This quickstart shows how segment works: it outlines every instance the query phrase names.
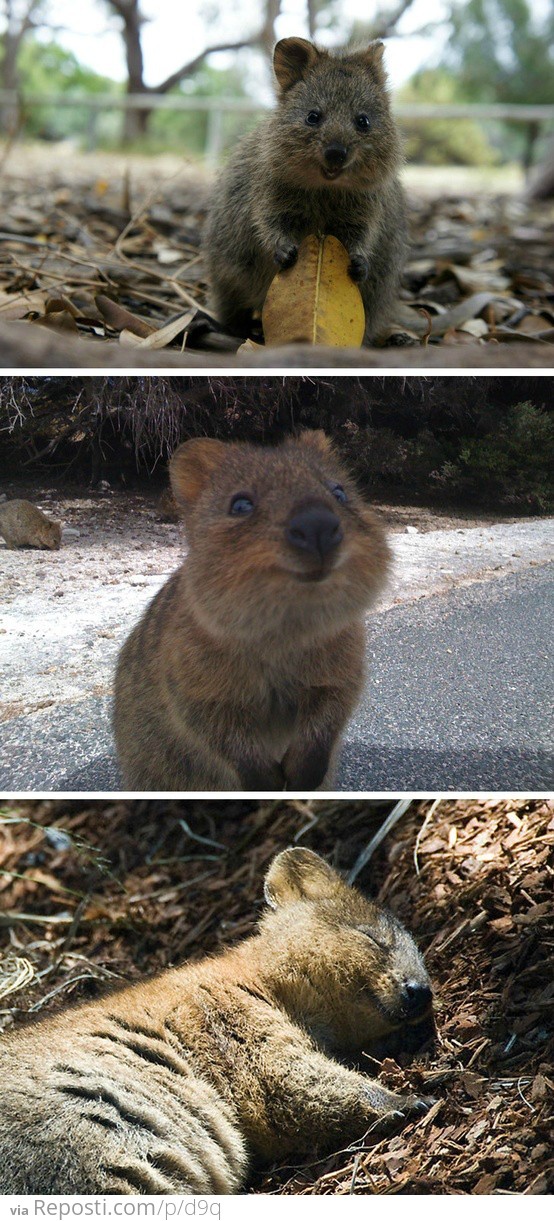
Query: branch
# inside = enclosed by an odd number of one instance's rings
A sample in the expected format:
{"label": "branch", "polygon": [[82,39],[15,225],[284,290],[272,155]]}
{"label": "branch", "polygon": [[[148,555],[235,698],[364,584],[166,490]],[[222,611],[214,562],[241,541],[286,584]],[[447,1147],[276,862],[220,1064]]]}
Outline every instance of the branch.
{"label": "branch", "polygon": [[158,94],[165,94],[187,77],[193,74],[209,55],[224,51],[234,51],[249,47],[253,47],[260,44],[261,39],[259,34],[234,42],[223,43],[209,46],[202,51],[190,61],[173,73],[164,81],[156,86],[149,86],[144,92]]}
{"label": "branch", "polygon": [[[257,33],[245,38],[234,42],[222,43],[209,46],[202,51],[192,60],[173,73],[164,81],[157,86],[148,88],[146,92],[165,94],[187,77],[193,74],[209,55],[225,51],[235,51],[250,47],[262,47],[269,56],[272,51],[275,36],[274,27],[282,7],[282,0],[266,0],[264,17],[260,28]],[[124,4],[127,0],[118,0]]]}
{"label": "branch", "polygon": [[396,33],[396,27],[403,16],[413,4],[414,0],[400,0],[396,8],[389,12],[385,12],[377,13],[373,21],[365,23],[358,23],[358,29],[361,33],[366,30],[372,39],[381,39],[389,37]]}

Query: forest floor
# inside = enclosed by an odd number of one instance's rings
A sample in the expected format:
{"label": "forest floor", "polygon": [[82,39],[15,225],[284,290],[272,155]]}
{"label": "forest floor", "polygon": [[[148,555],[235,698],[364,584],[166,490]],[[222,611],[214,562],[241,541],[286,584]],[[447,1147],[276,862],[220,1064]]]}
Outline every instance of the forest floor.
{"label": "forest floor", "polygon": [[[0,322],[25,321],[49,329],[54,338],[88,337],[98,358],[98,341],[110,340],[145,353],[195,348],[232,352],[236,345],[197,329],[193,340],[189,328],[194,312],[207,306],[207,288],[201,241],[212,181],[197,164],[169,156],[130,158],[113,154],[79,154],[70,144],[41,148],[15,147],[6,158],[0,177],[3,253],[0,263]],[[411,248],[403,278],[401,299],[392,323],[384,322],[379,345],[420,350],[423,365],[428,351],[440,348],[500,349],[524,342],[534,363],[550,363],[554,338],[554,204],[529,204],[509,171],[501,176],[413,169],[407,172]]]}
{"label": "forest floor", "polygon": [[[405,921],[423,950],[436,993],[438,1044],[410,1064],[387,1060],[380,1066],[381,1079],[394,1086],[410,1086],[438,1099],[425,1117],[371,1146],[363,1140],[326,1158],[274,1166],[253,1176],[248,1188],[255,1192],[305,1194],[543,1194],[553,1189],[550,1122],[554,1071],[553,891],[554,802],[518,799],[413,801],[357,881]],[[80,800],[4,800],[0,811],[0,1025],[7,1030],[34,1016],[98,995],[109,984],[138,980],[168,965],[218,950],[250,932],[262,903],[262,877],[275,853],[294,841],[319,852],[341,869],[350,869],[390,809],[392,802],[321,800],[299,801]]]}

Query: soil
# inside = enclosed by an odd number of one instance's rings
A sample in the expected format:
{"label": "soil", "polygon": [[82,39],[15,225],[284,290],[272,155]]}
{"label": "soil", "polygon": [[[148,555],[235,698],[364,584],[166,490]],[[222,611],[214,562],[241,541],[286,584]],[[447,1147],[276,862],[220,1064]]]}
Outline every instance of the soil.
{"label": "soil", "polygon": [[[308,1164],[275,1166],[252,1177],[251,1191],[281,1194],[544,1194],[554,1187],[551,1147],[554,1035],[553,949],[554,801],[516,797],[510,799],[413,801],[359,875],[357,884],[394,910],[414,933],[423,951],[436,993],[438,1043],[411,1063],[384,1060],[378,1072],[385,1082],[431,1094],[437,1101],[425,1117],[372,1146],[365,1141]],[[249,933],[262,906],[262,877],[274,854],[293,841],[314,849],[345,871],[352,867],[394,803],[386,800],[236,801],[92,800],[5,800],[0,815],[0,1027],[8,1029],[35,1015],[99,994],[110,982],[138,980],[164,967],[217,950]]]}

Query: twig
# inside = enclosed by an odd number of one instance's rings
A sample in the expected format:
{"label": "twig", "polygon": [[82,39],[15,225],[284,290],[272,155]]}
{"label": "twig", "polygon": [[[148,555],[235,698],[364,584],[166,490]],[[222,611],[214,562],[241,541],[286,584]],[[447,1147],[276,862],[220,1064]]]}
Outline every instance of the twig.
{"label": "twig", "polygon": [[404,799],[397,802],[382,825],[372,839],[358,857],[347,877],[348,884],[352,885],[359,874],[369,861],[374,852],[378,848],[389,832],[409,808],[412,803],[412,799]]}
{"label": "twig", "polygon": [[440,799],[436,799],[432,804],[417,835],[415,843],[413,856],[416,875],[419,876],[420,872],[419,864],[417,859],[418,855],[419,846],[424,833],[436,809],[440,803]]}
{"label": "twig", "polygon": [[195,832],[194,833],[185,820],[179,818],[178,824],[187,835],[194,841],[200,844],[218,849],[222,851],[227,851],[226,847],[224,844],[202,836]]}
{"label": "twig", "polygon": [[29,1012],[36,1012],[42,1008],[49,1000],[61,992],[82,981],[91,979],[96,980],[99,978],[96,974],[90,973],[83,973],[66,980],[44,996],[32,1006],[30,1008]]}

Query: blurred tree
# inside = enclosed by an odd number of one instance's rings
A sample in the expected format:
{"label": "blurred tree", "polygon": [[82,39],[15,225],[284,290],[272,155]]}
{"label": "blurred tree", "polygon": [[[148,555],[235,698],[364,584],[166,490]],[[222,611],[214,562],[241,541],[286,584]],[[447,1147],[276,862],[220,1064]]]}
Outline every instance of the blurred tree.
{"label": "blurred tree", "polygon": [[[205,47],[163,81],[153,86],[146,85],[142,44],[142,31],[146,20],[141,11],[141,0],[102,0],[119,19],[125,50],[128,77],[127,93],[145,95],[166,94],[196,73],[210,55],[223,51],[236,51],[245,48],[258,49],[270,60],[276,39],[275,27],[283,7],[283,0],[262,0],[260,21],[256,28],[236,39],[222,37],[211,41],[207,39]],[[315,39],[324,28],[333,28],[340,25],[340,42],[346,42],[351,39],[360,41],[391,36],[401,19],[415,0],[400,0],[376,9],[373,17],[351,23],[349,28],[344,28],[344,18],[337,0],[305,0],[305,18],[301,32]],[[145,136],[152,112],[146,107],[139,111],[127,111],[125,119],[123,138],[126,143]],[[217,0],[209,0],[204,6],[207,29],[223,30],[228,27],[229,9]],[[232,16],[240,18],[240,4]]]}
{"label": "blurred tree", "polygon": [[[229,147],[236,138],[240,137],[257,116],[225,109],[223,98],[246,98],[248,95],[240,65],[236,64],[224,69],[216,69],[208,62],[204,62],[193,77],[187,78],[179,88],[179,93],[188,97],[222,99],[221,112],[221,147]],[[141,141],[141,148],[158,152],[165,148],[174,151],[177,147],[200,157],[205,152],[209,141],[209,114],[206,110],[178,111],[160,109],[153,112],[146,138]]]}
{"label": "blurred tree", "polygon": [[[224,51],[236,51],[246,47],[261,47],[267,54],[275,41],[274,27],[282,6],[282,0],[264,0],[261,21],[254,32],[237,39],[217,39],[212,42],[208,41],[200,52],[161,82],[154,86],[146,85],[144,77],[144,63],[142,45],[142,29],[146,20],[142,14],[140,0],[103,0],[120,19],[127,66],[127,93],[132,94],[152,95],[168,93],[197,71],[210,55]],[[129,143],[143,136],[147,131],[151,110],[147,108],[141,110],[128,110],[125,114],[123,141]],[[212,19],[208,24],[217,26],[217,20]]]}
{"label": "blurred tree", "polygon": [[[46,16],[46,7],[45,0],[0,0],[0,16],[4,28],[0,41],[1,50],[0,71],[0,88],[6,91],[17,93],[19,85],[18,61],[23,44],[29,32],[45,24]],[[11,104],[5,104],[0,109],[0,114],[2,130],[9,134],[14,131],[18,121],[18,107]]]}
{"label": "blurred tree", "polygon": [[[42,96],[79,93],[87,95],[114,92],[121,93],[121,86],[81,64],[74,53],[65,49],[54,40],[44,43],[30,37],[22,46],[18,60],[18,72],[23,102],[27,94]],[[31,106],[23,118],[25,135],[32,138],[58,140],[70,137],[82,138],[92,115],[88,108],[76,105],[69,107],[51,105]],[[109,118],[114,126],[118,119],[112,113]]]}
{"label": "blurred tree", "polygon": [[531,184],[530,193],[530,198],[536,200],[548,200],[554,198],[554,141],[552,141],[547,151],[539,171]]}
{"label": "blurred tree", "polygon": [[[554,103],[554,4],[549,0],[544,6],[534,5],[528,0],[454,0],[449,16],[452,34],[445,56],[445,63],[455,71],[462,94],[470,101],[484,101],[511,103]],[[522,158],[526,170],[531,166],[540,129],[538,123],[530,123],[525,130]]]}

